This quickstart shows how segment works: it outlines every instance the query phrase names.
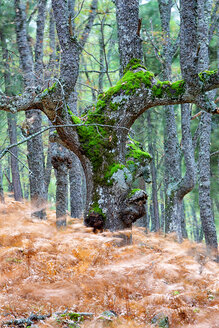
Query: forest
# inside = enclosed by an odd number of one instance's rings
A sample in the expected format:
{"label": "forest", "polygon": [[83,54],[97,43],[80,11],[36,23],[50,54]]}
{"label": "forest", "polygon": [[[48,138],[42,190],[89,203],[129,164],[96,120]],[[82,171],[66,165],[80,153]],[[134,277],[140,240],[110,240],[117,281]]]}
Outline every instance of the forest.
{"label": "forest", "polygon": [[0,285],[3,292],[0,310],[0,322],[3,327],[189,327],[218,327],[218,261],[219,202],[218,193],[219,157],[218,142],[219,100],[218,47],[219,4],[216,0],[0,0],[0,227]]}

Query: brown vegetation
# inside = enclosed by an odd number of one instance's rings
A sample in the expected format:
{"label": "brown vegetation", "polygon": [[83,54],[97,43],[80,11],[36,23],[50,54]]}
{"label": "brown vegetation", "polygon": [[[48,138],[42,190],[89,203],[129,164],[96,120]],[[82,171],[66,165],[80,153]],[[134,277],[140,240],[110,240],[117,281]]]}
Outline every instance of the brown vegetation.
{"label": "brown vegetation", "polygon": [[[170,327],[176,328],[180,327],[213,328],[219,327],[219,304],[218,300],[219,292],[219,265],[206,256],[204,246],[187,241],[177,244],[174,240],[174,236],[165,237],[157,234],[144,234],[143,229],[133,228],[133,246],[118,246],[121,241],[119,232],[115,233],[105,232],[101,234],[94,234],[91,228],[84,227],[80,220],[69,218],[67,229],[57,231],[55,223],[55,215],[54,211],[48,211],[48,221],[40,222],[30,217],[30,211],[29,204],[17,202],[8,197],[5,204],[0,206],[0,324],[13,318],[28,317],[31,312],[45,314],[63,311],[67,308],[73,311],[94,313],[94,318],[86,321],[80,327],[104,327],[104,322],[96,319],[104,310],[113,310],[118,316],[107,327],[154,327],[151,321],[156,314],[164,313],[169,319]],[[44,322],[38,323],[39,327],[62,327],[54,318],[50,317]]]}

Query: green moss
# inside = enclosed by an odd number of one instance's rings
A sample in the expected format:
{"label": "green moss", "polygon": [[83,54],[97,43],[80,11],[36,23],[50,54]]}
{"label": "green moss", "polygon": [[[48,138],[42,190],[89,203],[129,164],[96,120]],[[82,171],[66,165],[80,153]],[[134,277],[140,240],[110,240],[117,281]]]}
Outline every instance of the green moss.
{"label": "green moss", "polygon": [[205,70],[207,71],[204,71],[200,73],[199,72],[199,77],[202,82],[208,81],[208,80],[211,76],[213,74],[217,73],[217,70],[213,70],[211,71]]}
{"label": "green moss", "polygon": [[131,172],[135,172],[138,166],[137,163],[136,163],[132,160],[127,160],[126,163],[128,168]]}
{"label": "green moss", "polygon": [[162,81],[164,82],[158,81],[157,80],[157,84],[152,87],[153,95],[158,98],[161,98],[166,95],[172,97],[172,98],[177,97],[184,93],[185,89],[185,84],[184,80],[180,80],[172,83],[168,81]]}
{"label": "green moss", "polygon": [[[132,94],[143,85],[147,87],[151,87],[152,79],[154,78],[154,74],[146,70],[147,69],[143,66],[145,70],[143,71],[133,72],[132,70],[128,70],[122,78],[118,81],[116,85],[108,89],[108,91],[100,95],[99,94],[99,99],[104,102],[108,103],[112,97],[113,96],[124,90],[126,95],[127,94]],[[114,107],[111,109],[115,110],[118,108],[119,104],[113,103],[109,103]]]}
{"label": "green moss", "polygon": [[103,219],[104,218],[105,220],[106,216],[103,212],[101,208],[99,206],[97,201],[95,201],[90,208],[89,213],[89,214],[94,213],[96,213],[102,215]]}
{"label": "green moss", "polygon": [[102,162],[102,156],[101,151],[103,147],[104,142],[104,138],[106,138],[106,131],[105,129],[101,127],[90,126],[87,124],[91,123],[89,118],[86,122],[80,121],[82,120],[75,115],[73,113],[71,116],[74,124],[83,124],[82,126],[78,126],[77,129],[78,134],[84,151],[87,157],[89,158],[93,165],[94,171],[97,171]]}
{"label": "green moss", "polygon": [[[132,138],[132,143],[129,143],[127,146],[128,150],[126,156],[127,160],[129,158],[133,158],[137,160],[138,162],[142,162],[146,159],[152,160],[150,159],[152,158],[150,154],[144,151],[139,147],[139,143],[135,141]],[[129,165],[133,164],[132,163],[129,159]]]}
{"label": "green moss", "polygon": [[106,105],[105,101],[104,101],[100,99],[100,101],[99,99],[96,105],[96,111],[101,111],[105,109]]}
{"label": "green moss", "polygon": [[123,74],[124,72],[124,74],[128,71],[130,70],[134,70],[140,67],[140,68],[144,68],[146,71],[146,67],[142,65],[142,61],[139,59],[134,58],[132,59],[131,59],[124,70]]}
{"label": "green moss", "polygon": [[178,95],[184,92],[185,90],[185,81],[183,80],[178,80],[180,81],[173,82],[171,85],[171,89],[176,90],[178,94]]}
{"label": "green moss", "polygon": [[126,167],[125,165],[119,163],[115,163],[109,166],[107,172],[106,170],[105,177],[106,179],[110,179],[114,173],[118,172],[117,171]]}
{"label": "green moss", "polygon": [[142,190],[138,188],[134,189],[133,189],[129,192],[128,197],[129,198],[130,198],[137,192]]}
{"label": "green moss", "polygon": [[117,103],[110,102],[110,109],[112,109],[114,111],[118,110],[119,106],[119,104]]}
{"label": "green moss", "polygon": [[49,94],[47,93],[51,93],[54,92],[57,86],[57,82],[56,82],[50,87],[45,89],[42,93],[43,96]]}
{"label": "green moss", "polygon": [[[99,172],[100,168],[104,171],[104,164],[108,169],[108,165],[112,164],[115,154],[112,154],[112,151],[115,147],[117,140],[116,132],[113,128],[109,127],[104,127],[104,125],[109,125],[114,126],[115,122],[106,115],[104,115],[103,108],[105,106],[103,101],[99,100],[96,108],[94,107],[87,112],[86,118],[81,119],[68,110],[74,124],[83,124],[80,126],[76,127],[83,150],[85,154],[90,160],[93,166],[94,172]],[[107,164],[102,163],[104,157],[107,163]]]}

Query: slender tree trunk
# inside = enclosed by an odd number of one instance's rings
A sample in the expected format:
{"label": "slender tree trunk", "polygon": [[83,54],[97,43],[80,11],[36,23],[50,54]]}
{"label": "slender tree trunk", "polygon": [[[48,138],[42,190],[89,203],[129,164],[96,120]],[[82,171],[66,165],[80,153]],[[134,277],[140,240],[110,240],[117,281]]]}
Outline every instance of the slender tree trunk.
{"label": "slender tree trunk", "polygon": [[57,144],[58,143],[53,143],[52,146],[52,164],[55,170],[56,180],[56,226],[58,227],[62,226],[66,226],[66,213],[68,206],[68,170],[71,166],[72,165],[71,158],[70,154],[68,150],[62,146]]}
{"label": "slender tree trunk", "polygon": [[[19,171],[18,160],[18,150],[17,146],[16,146],[11,149],[11,163],[12,181],[13,187],[14,197],[16,201],[21,201],[23,197],[22,194],[21,184]],[[9,134],[10,144],[16,144],[17,142],[17,133],[16,128],[17,130],[16,123],[16,116],[10,113],[7,114],[8,124],[8,128]]]}
{"label": "slender tree trunk", "polygon": [[[183,178],[181,178],[181,169],[180,165],[181,159],[176,126],[173,106],[166,107],[165,114],[166,122],[165,131],[166,135],[165,140],[165,162],[166,172],[165,176],[166,182],[166,195],[165,210],[166,224],[165,231],[167,232],[176,231],[179,242],[186,235],[186,231],[183,212],[183,199],[185,195],[191,191],[194,185],[195,177],[195,169],[194,152],[192,143],[192,139],[190,131],[190,107],[184,103],[181,107],[181,118],[182,146],[186,168],[186,172]],[[185,59],[185,53],[189,51],[191,45],[193,46],[196,39],[195,23],[194,19],[195,13],[195,6],[186,0],[180,11],[181,17],[181,32],[180,36],[181,46],[181,66],[182,72],[188,84],[188,88],[192,89],[189,77],[192,71],[197,80],[196,68],[192,67],[189,71],[187,63],[189,61],[193,62],[193,57],[189,57],[188,52]],[[174,53],[174,49],[171,44],[170,35],[170,20],[172,1],[159,0],[159,6],[161,17],[162,28],[164,35],[164,56],[165,60],[164,71],[164,78],[169,79],[171,75],[171,64]],[[190,34],[192,28],[192,38]],[[187,24],[191,21],[191,25]]]}
{"label": "slender tree trunk", "polygon": [[188,235],[186,227],[186,223],[185,210],[185,204],[183,200],[182,204],[181,219],[182,235],[183,238],[188,238]]}
{"label": "slender tree trunk", "polygon": [[[199,174],[199,196],[200,216],[206,244],[208,250],[216,254],[218,260],[219,262],[218,251],[218,246],[216,230],[213,214],[212,208],[212,204],[210,194],[210,155],[211,133],[211,115],[203,112],[201,115],[200,129],[199,154],[198,166]],[[198,24],[198,34],[199,38],[202,42],[200,44],[199,59],[198,66],[200,71],[208,69],[208,64],[209,60],[208,56],[209,36],[209,28],[212,4],[212,0],[206,1],[200,1],[198,7],[198,13],[199,17]],[[210,97],[213,98],[213,94],[210,95]]]}
{"label": "slender tree trunk", "polygon": [[4,197],[3,182],[3,176],[1,162],[0,163],[0,203],[4,203],[5,201]]}
{"label": "slender tree trunk", "polygon": [[[14,197],[16,201],[20,201],[22,198],[22,192],[20,178],[18,162],[18,150],[17,146],[16,146],[11,149],[10,154],[11,152],[11,163],[12,181],[14,196]],[[9,61],[9,57],[7,45],[6,38],[3,31],[0,30],[0,35],[2,51],[3,55],[4,65],[5,70],[4,73],[5,93],[9,96],[13,95],[12,94],[12,83],[11,79]],[[8,113],[7,116],[8,125],[8,129],[10,144],[16,144],[17,142],[17,135],[16,116],[11,114],[12,113]]]}
{"label": "slender tree trunk", "polygon": [[[43,145],[41,136],[37,136],[27,141],[27,147],[28,153],[27,157],[28,161],[28,166],[30,171],[29,175],[30,187],[30,194],[33,211],[32,215],[37,217],[40,219],[46,219],[46,211],[45,213],[46,201],[45,178],[44,171],[45,173],[44,160]],[[37,110],[26,111],[26,116],[27,122],[32,122],[29,125],[29,131],[28,129],[30,135],[35,133],[41,130],[41,113]]]}
{"label": "slender tree trunk", "polygon": [[[182,238],[181,213],[182,205],[176,194],[177,190],[173,186],[179,182],[181,177],[180,164],[181,159],[180,154],[175,117],[174,108],[173,106],[165,106],[164,118],[165,118],[164,146],[165,176],[164,182],[165,188],[165,232],[177,232],[179,242]],[[171,14],[172,0],[165,1],[163,0],[159,0],[159,8],[161,20],[161,24],[164,37],[163,54],[165,60],[164,63],[164,69],[163,76],[164,80],[171,80],[171,68],[173,52],[173,48],[170,36],[170,22]]]}
{"label": "slender tree trunk", "polygon": [[[45,14],[45,6],[46,2],[44,0],[39,2],[37,23],[37,29],[35,53],[35,71],[32,55],[28,44],[28,40],[26,28],[26,19],[25,8],[19,0],[15,0],[16,24],[16,31],[18,48],[20,55],[20,60],[24,78],[25,88],[30,87],[37,83],[42,84],[43,50],[43,37]],[[46,206],[45,201],[46,196],[44,174],[44,160],[42,136],[40,135],[32,139],[28,140],[27,144],[28,156],[28,164],[31,174],[29,174],[30,186],[30,193],[33,210],[32,216],[33,215],[41,219],[46,219],[45,206]],[[32,134],[40,130],[41,130],[41,113],[38,109],[34,109],[25,112],[26,117],[27,133]]]}
{"label": "slender tree trunk", "polygon": [[7,163],[8,164],[6,169],[4,170],[4,174],[6,178],[8,185],[8,192],[11,193],[13,192],[13,185],[11,181],[11,167],[10,160],[10,156],[8,156]]}
{"label": "slender tree trunk", "polygon": [[71,152],[72,165],[69,171],[70,192],[70,199],[71,217],[80,218],[82,217],[84,207],[83,204],[83,200],[82,187],[83,181],[82,174],[83,174],[81,165],[79,159],[72,153]]}
{"label": "slender tree trunk", "polygon": [[[69,170],[70,195],[70,201],[71,217],[78,218],[82,217],[83,209],[82,183],[83,169],[81,165],[80,161],[76,155],[72,152],[70,152],[71,160],[72,164]],[[77,108],[77,93],[75,90],[70,97],[71,100],[69,104],[70,107],[72,112],[73,113],[77,116],[78,115]]]}
{"label": "slender tree trunk", "polygon": [[180,240],[181,238],[181,213],[178,207],[178,201],[176,195],[176,190],[173,189],[172,186],[180,181],[180,156],[176,124],[175,120],[174,107],[172,106],[165,106],[165,135],[164,139],[165,163],[165,222],[165,233],[176,231]]}
{"label": "slender tree trunk", "polygon": [[193,204],[191,207],[191,211],[192,217],[193,218],[192,225],[194,240],[197,242],[199,242],[199,237],[200,231],[196,214],[194,203]]}
{"label": "slender tree trunk", "polygon": [[51,161],[51,146],[49,140],[48,141],[47,157],[46,159],[45,176],[45,191],[46,195],[45,198],[47,202],[48,200],[48,192],[49,186],[51,179],[52,164]]}
{"label": "slender tree trunk", "polygon": [[148,139],[148,148],[149,152],[153,158],[150,165],[151,170],[152,184],[152,200],[153,218],[154,222],[152,224],[153,230],[151,231],[158,231],[160,230],[159,211],[158,205],[157,186],[157,174],[155,164],[155,157],[154,146],[152,141],[152,137],[153,131],[152,132],[151,114],[149,110],[146,114],[147,116]]}
{"label": "slender tree trunk", "polygon": [[163,191],[161,187],[160,192],[160,210],[161,216],[160,214],[161,220],[160,218],[161,226],[161,231],[164,231],[165,225],[165,213],[164,200]]}
{"label": "slender tree trunk", "polygon": [[200,216],[203,230],[205,238],[206,245],[208,249],[214,251],[212,252],[217,252],[218,247],[216,229],[213,215],[212,210],[212,206],[210,194],[210,146],[211,124],[211,115],[207,113],[202,113],[201,122],[201,132],[199,146],[199,161],[198,165],[199,173],[199,196]]}

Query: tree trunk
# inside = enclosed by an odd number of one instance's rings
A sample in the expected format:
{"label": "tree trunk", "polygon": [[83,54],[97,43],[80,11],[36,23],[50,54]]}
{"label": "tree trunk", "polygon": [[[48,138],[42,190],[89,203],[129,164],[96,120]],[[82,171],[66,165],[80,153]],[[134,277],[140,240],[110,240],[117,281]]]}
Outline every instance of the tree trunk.
{"label": "tree trunk", "polygon": [[4,203],[5,202],[4,197],[3,182],[3,176],[1,162],[0,164],[0,203]]}
{"label": "tree trunk", "polygon": [[[18,162],[18,150],[17,146],[15,146],[10,150],[11,156],[11,163],[12,181],[14,196],[14,197],[16,201],[20,201],[22,198],[22,192],[20,178]],[[5,71],[4,72],[5,93],[9,96],[13,95],[12,90],[12,83],[11,79],[9,61],[9,57],[7,45],[6,38],[3,31],[0,31],[1,46],[2,48],[4,64]],[[8,113],[7,116],[8,125],[8,129],[10,144],[16,144],[17,142],[17,135],[16,116],[11,114],[12,113]]]}
{"label": "tree trunk", "polygon": [[211,250],[216,251],[218,246],[217,239],[216,229],[213,215],[212,210],[210,192],[210,145],[211,123],[211,115],[206,113],[202,113],[201,122],[201,132],[199,146],[199,161],[198,165],[199,173],[199,196],[200,216],[206,244],[208,249]]}
{"label": "tree trunk", "polygon": [[[11,149],[11,163],[12,181],[13,187],[14,197],[16,201],[21,201],[23,197],[22,194],[21,184],[19,171],[18,160],[18,150],[17,146],[16,146]],[[16,121],[16,116],[10,113],[7,114],[8,124],[8,128],[9,134],[10,144],[16,144],[17,142],[17,133],[16,128],[17,130]]]}
{"label": "tree trunk", "polygon": [[[28,166],[30,171],[29,175],[30,187],[30,193],[31,201],[33,209],[32,215],[40,219],[46,219],[46,214],[45,210],[46,206],[46,197],[45,182],[45,178],[44,171],[45,173],[44,162],[44,158],[42,137],[41,135],[31,139],[27,141],[27,147],[28,153],[27,157],[28,161]],[[41,114],[39,110],[33,110],[25,112],[27,122],[29,123],[28,130],[29,135],[33,134],[41,130]]]}
{"label": "tree trunk", "polygon": [[[77,218],[81,218],[82,216],[84,207],[83,206],[82,185],[83,168],[82,167],[80,161],[76,155],[72,152],[70,152],[69,157],[70,155],[72,164],[69,170],[70,195],[70,201],[71,217]],[[69,109],[70,107],[72,114],[73,112],[76,116],[78,115],[77,108],[77,92],[73,91],[71,96],[70,98]]]}
{"label": "tree trunk", "polygon": [[52,164],[51,161],[51,146],[49,141],[48,139],[48,143],[47,156],[46,160],[45,175],[44,173],[45,179],[45,200],[48,201],[48,192],[49,186],[51,179]]}
{"label": "tree trunk", "polygon": [[[208,250],[216,254],[219,262],[218,251],[218,246],[216,230],[212,209],[212,204],[210,194],[210,155],[211,133],[211,115],[203,112],[201,115],[200,129],[199,154],[198,166],[199,174],[199,196],[200,216],[206,244]],[[208,56],[209,28],[211,14],[212,2],[213,1],[209,0],[206,2],[203,1],[199,3],[198,8],[198,14],[199,18],[198,23],[198,33],[199,39],[203,42],[200,44],[199,59],[198,66],[200,71],[208,68],[208,64],[209,60]],[[213,101],[213,94],[209,95]]]}
{"label": "tree trunk", "polygon": [[[15,0],[16,24],[16,31],[18,48],[20,55],[21,66],[24,76],[24,83],[26,88],[32,86],[36,83],[42,83],[42,70],[43,64],[42,60],[43,52],[43,38],[45,14],[45,6],[46,2],[44,0],[39,3],[37,23],[37,30],[35,54],[35,72],[34,69],[34,65],[32,55],[29,48],[26,27],[26,20],[25,7],[21,4],[20,0]],[[44,160],[42,136],[40,135],[32,139],[28,140],[27,144],[28,156],[28,165],[31,172],[29,175],[30,185],[30,193],[33,210],[32,215],[42,219],[46,219],[45,206],[46,206],[45,202],[46,196],[44,176]],[[26,118],[27,134],[32,134],[41,130],[41,112],[35,108],[30,111],[25,112]]]}
{"label": "tree trunk", "polygon": [[124,0],[116,0],[116,14],[117,22],[119,47],[120,59],[120,75],[122,76],[125,68],[132,58],[136,58],[141,59],[143,54],[142,49],[142,41],[140,37],[140,30],[141,24],[139,18],[139,1],[137,0],[128,1]]}
{"label": "tree trunk", "polygon": [[72,166],[71,167],[69,171],[70,192],[70,199],[71,217],[77,218],[81,218],[83,214],[83,210],[84,206],[83,205],[82,184],[82,174],[83,174],[81,165],[79,160],[75,154],[71,153]]}
{"label": "tree trunk", "polygon": [[187,232],[186,225],[185,206],[184,199],[182,205],[181,217],[181,221],[182,233],[182,237],[184,238],[188,238],[188,234]]}
{"label": "tree trunk", "polygon": [[[136,221],[136,226],[145,227],[145,231],[147,232],[148,228],[148,218],[149,220],[148,213],[148,207],[147,200],[146,198],[145,209],[145,215]],[[141,177],[139,182],[139,188],[145,191],[146,193],[146,185],[145,181],[143,177]]]}
{"label": "tree trunk", "polygon": [[72,165],[71,158],[70,154],[68,150],[62,146],[57,144],[58,143],[53,143],[51,147],[52,147],[52,164],[55,170],[56,180],[56,225],[57,227],[66,226],[66,213],[68,206],[68,170],[71,166]]}
{"label": "tree trunk", "polygon": [[153,130],[152,132],[151,114],[149,110],[146,114],[147,114],[147,118],[148,138],[148,150],[152,157],[152,160],[150,166],[152,181],[152,198],[153,218],[154,222],[152,223],[152,227],[153,227],[152,231],[158,231],[160,230],[159,211],[158,205],[157,188],[157,174],[155,164],[155,158],[154,145],[152,140],[152,136]]}
{"label": "tree trunk", "polygon": [[196,242],[200,242],[199,238],[200,236],[200,226],[199,226],[196,214],[195,206],[195,202],[193,202],[193,205],[191,207],[191,212],[193,220],[192,221],[192,226],[194,239]]}
{"label": "tree trunk", "polygon": [[13,192],[13,185],[11,181],[11,169],[10,156],[8,156],[7,161],[7,167],[4,171],[4,174],[6,178],[8,185],[8,192],[11,193]]}
{"label": "tree trunk", "polygon": [[[165,142],[165,162],[166,172],[165,176],[166,182],[166,195],[165,210],[166,224],[165,231],[168,232],[174,231],[177,233],[178,241],[182,240],[183,235],[186,236],[186,231],[184,219],[183,204],[183,199],[186,194],[191,191],[194,185],[195,175],[195,169],[194,152],[192,143],[192,139],[190,131],[190,108],[184,104],[181,107],[181,118],[182,146],[186,168],[186,172],[183,178],[181,178],[181,169],[180,164],[181,160],[179,147],[173,106],[168,106],[165,112],[166,122],[165,131],[166,135]],[[193,55],[190,57],[185,59],[185,53],[189,51],[189,47],[193,46],[196,39],[196,21],[194,20],[195,12],[194,4],[186,0],[183,4],[180,11],[181,17],[181,28],[180,35],[181,67],[182,73],[187,82],[187,86],[193,92],[192,80],[190,78],[191,72],[193,72],[196,80],[198,76],[195,66],[190,71],[188,68],[193,61]],[[171,74],[171,63],[174,51],[170,41],[170,17],[172,4],[172,0],[166,1],[160,0],[159,5],[161,17],[162,27],[164,34],[164,57],[165,59],[164,78],[169,78]],[[191,28],[194,39],[191,43],[191,30]],[[192,47],[193,51],[196,50]]]}
{"label": "tree trunk", "polygon": [[161,223],[161,231],[164,231],[165,225],[165,213],[164,200],[163,191],[161,187],[160,192],[160,205],[161,221],[160,219]]}
{"label": "tree trunk", "polygon": [[[182,238],[181,215],[181,211],[182,207],[181,200],[178,199],[177,194],[177,184],[180,180],[181,177],[180,164],[181,159],[177,133],[177,128],[175,119],[174,106],[165,106],[164,118],[165,118],[164,147],[165,175],[164,183],[165,187],[165,232],[176,232],[179,242]],[[171,79],[171,67],[173,54],[173,48],[170,35],[170,22],[171,14],[172,0],[165,1],[163,0],[159,0],[159,8],[164,41],[163,47],[164,67],[163,78],[167,80]]]}

